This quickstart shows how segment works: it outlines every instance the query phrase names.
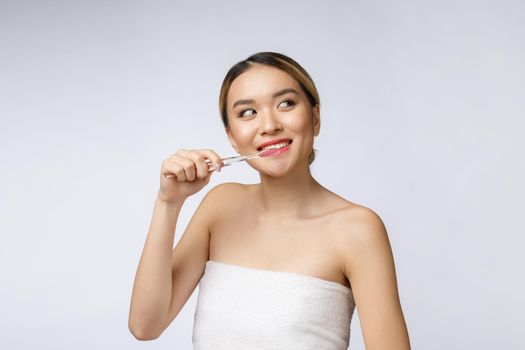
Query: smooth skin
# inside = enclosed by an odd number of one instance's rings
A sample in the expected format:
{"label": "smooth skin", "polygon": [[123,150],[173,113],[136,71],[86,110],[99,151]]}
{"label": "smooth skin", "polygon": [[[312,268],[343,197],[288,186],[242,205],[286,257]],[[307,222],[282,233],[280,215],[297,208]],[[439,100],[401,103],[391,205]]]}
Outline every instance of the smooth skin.
{"label": "smooth skin", "polygon": [[177,178],[167,179],[161,175],[160,186],[149,231],[136,274],[130,309],[129,329],[137,339],[146,340],[158,338],[178,314],[196,288],[204,271],[206,261],[211,260],[253,268],[298,273],[336,282],[351,288],[358,312],[366,350],[393,349],[410,349],[409,337],[399,299],[393,255],[385,227],[379,216],[369,208],[353,203],[324,188],[312,177],[307,159],[320,128],[319,106],[312,106],[297,82],[285,72],[269,66],[255,65],[232,82],[228,97],[227,109],[230,125],[226,130],[231,145],[240,154],[255,154],[259,145],[270,140],[285,138],[293,140],[288,151],[277,156],[252,159],[247,162],[260,173],[260,184],[224,183],[214,187],[204,197],[173,251],[174,234],[179,213],[185,200],[208,184],[213,172],[208,173],[205,158],[220,163],[220,156],[212,150],[180,150],[162,163],[161,173],[174,173]]}

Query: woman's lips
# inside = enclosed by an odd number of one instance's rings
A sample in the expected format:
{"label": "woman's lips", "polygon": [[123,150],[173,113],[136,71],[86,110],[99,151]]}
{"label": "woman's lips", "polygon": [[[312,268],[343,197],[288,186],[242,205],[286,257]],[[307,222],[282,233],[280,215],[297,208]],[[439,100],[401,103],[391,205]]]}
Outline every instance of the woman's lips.
{"label": "woman's lips", "polygon": [[291,144],[290,142],[290,144],[284,147],[277,149],[274,148],[274,149],[271,148],[260,152],[260,156],[262,157],[275,156],[279,155],[287,151],[289,148]]}
{"label": "woman's lips", "polygon": [[[280,142],[275,142],[278,143],[288,142],[288,146],[289,145],[294,141],[290,139],[284,139]],[[263,148],[265,147],[258,147],[257,150],[259,151],[263,151]]]}

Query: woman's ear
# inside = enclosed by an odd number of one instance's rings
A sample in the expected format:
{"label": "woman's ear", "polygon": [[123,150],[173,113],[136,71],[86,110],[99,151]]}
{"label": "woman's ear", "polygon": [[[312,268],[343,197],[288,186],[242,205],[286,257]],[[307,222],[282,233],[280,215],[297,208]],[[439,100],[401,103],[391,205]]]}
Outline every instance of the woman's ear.
{"label": "woman's ear", "polygon": [[240,154],[233,136],[231,131],[229,127],[226,127],[225,129],[230,143],[235,150],[236,152]]}
{"label": "woman's ear", "polygon": [[320,116],[320,106],[321,105],[317,104],[313,107],[312,108],[312,124],[313,128],[314,136],[318,136],[318,135],[320,131],[320,123],[321,125]]}

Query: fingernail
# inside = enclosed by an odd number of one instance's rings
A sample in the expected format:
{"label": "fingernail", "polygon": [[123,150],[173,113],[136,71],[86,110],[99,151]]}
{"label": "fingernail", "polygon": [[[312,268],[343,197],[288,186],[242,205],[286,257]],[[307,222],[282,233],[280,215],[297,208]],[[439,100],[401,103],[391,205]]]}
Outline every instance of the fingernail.
{"label": "fingernail", "polygon": [[220,172],[221,171],[220,164],[218,163],[216,163],[214,164],[216,171]]}

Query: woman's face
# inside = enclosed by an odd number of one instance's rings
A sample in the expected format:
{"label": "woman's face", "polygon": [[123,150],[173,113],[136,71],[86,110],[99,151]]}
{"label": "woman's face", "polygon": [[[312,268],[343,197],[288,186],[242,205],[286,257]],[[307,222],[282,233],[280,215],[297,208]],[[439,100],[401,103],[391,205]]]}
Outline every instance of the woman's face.
{"label": "woman's face", "polygon": [[248,161],[256,170],[264,170],[274,175],[283,174],[298,163],[304,163],[308,166],[308,156],[313,148],[313,138],[318,135],[320,126],[319,111],[319,106],[311,107],[307,97],[296,80],[287,73],[279,69],[269,66],[257,64],[236,78],[231,85],[227,98],[227,109],[229,124],[227,131],[230,142],[236,151],[243,155],[253,154],[261,151],[261,145],[268,142],[279,140],[288,140],[292,141],[287,150],[277,155],[253,159]]}

